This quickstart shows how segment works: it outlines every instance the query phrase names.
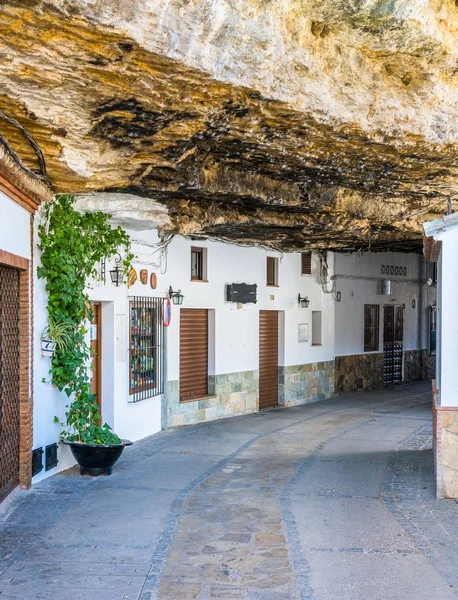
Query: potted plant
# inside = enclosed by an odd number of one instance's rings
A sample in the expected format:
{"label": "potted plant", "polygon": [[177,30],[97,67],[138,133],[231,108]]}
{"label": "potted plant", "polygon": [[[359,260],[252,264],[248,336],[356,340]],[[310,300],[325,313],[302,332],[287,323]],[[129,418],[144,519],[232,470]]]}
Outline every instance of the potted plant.
{"label": "potted plant", "polygon": [[92,318],[92,306],[87,293],[87,286],[90,280],[97,276],[96,266],[102,258],[115,256],[121,249],[125,257],[123,261],[124,273],[129,273],[133,256],[130,250],[130,238],[121,227],[113,228],[109,224],[110,215],[99,212],[91,213],[80,213],[73,208],[74,196],[57,195],[51,207],[45,206],[45,221],[39,225],[41,263],[37,270],[38,276],[46,279],[48,322],[47,332],[52,343],[51,329],[54,333],[60,332],[60,342],[56,341],[51,360],[50,374],[52,383],[69,398],[65,424],[55,417],[55,422],[62,424],[61,440],[69,446],[83,473],[94,475],[110,474],[113,465],[130,442],[122,439],[112,431],[109,425],[102,422],[95,396],[91,392],[91,383],[89,373],[92,351],[88,342],[86,325]]}
{"label": "potted plant", "polygon": [[41,337],[41,345],[42,355],[48,357],[52,357],[58,344],[63,349],[65,349],[71,339],[72,333],[72,323],[66,322],[57,322],[54,318],[50,318],[47,325],[44,330]]}

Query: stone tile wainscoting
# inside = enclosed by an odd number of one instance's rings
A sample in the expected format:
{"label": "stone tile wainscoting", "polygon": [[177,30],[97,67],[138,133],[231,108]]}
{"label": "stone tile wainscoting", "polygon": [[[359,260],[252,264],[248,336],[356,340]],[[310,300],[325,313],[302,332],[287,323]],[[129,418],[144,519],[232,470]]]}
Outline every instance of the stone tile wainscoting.
{"label": "stone tile wainscoting", "polygon": [[411,382],[423,380],[430,380],[435,378],[436,362],[436,355],[430,355],[426,349],[421,350],[409,350],[404,352],[404,382]]}
{"label": "stone tile wainscoting", "polygon": [[458,407],[442,407],[438,405],[438,393],[435,380],[433,380],[433,438],[434,458],[436,482],[436,495],[438,499],[443,498],[458,498]]}
{"label": "stone tile wainscoting", "polygon": [[342,356],[336,357],[335,362],[335,384],[336,394],[343,394],[358,391],[370,391],[382,389],[384,384],[383,379],[384,369],[383,358],[383,353],[371,353],[369,354]]}
{"label": "stone tile wainscoting", "polygon": [[251,371],[209,376],[209,394],[214,397],[179,403],[179,381],[168,381],[167,386],[167,427],[173,427],[186,424],[191,424],[238,415],[246,414],[258,411],[259,372]]}
{"label": "stone tile wainscoting", "polygon": [[279,367],[279,406],[295,406],[327,399],[334,395],[334,383],[335,379],[334,366],[334,361],[327,361],[293,366]]}
{"label": "stone tile wainscoting", "polygon": [[436,375],[436,355],[430,355],[426,349],[422,349],[422,380],[430,380],[435,379]]}

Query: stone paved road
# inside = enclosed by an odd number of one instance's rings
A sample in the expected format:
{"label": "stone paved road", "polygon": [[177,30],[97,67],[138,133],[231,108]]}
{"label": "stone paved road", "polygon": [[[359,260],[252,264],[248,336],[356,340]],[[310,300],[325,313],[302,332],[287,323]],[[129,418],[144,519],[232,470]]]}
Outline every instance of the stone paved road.
{"label": "stone paved road", "polygon": [[11,499],[0,523],[0,600],[154,600],[229,599],[266,600],[449,600],[458,598],[458,503],[433,500],[429,385],[418,384],[375,393],[348,396],[306,406],[268,412],[164,432],[128,448],[111,477],[96,478],[80,477],[75,469],[56,476]]}

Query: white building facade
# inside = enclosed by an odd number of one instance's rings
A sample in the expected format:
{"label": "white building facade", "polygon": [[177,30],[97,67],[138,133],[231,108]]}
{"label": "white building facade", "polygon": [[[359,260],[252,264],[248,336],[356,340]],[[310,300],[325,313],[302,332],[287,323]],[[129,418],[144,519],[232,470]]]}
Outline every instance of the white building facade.
{"label": "white building facade", "polygon": [[[91,328],[93,347],[99,355],[94,376],[103,418],[121,437],[135,441],[167,428],[245,414],[276,406],[291,406],[327,399],[337,394],[383,388],[386,384],[428,378],[434,360],[428,354],[426,315],[428,302],[433,303],[433,290],[426,291],[421,256],[412,254],[391,253],[342,255],[329,252],[321,255],[282,254],[255,247],[250,248],[203,240],[175,237],[163,253],[157,251],[160,240],[156,230],[128,231],[133,241],[137,279],[132,285],[113,286],[110,275],[116,263],[107,263],[104,281],[93,282],[88,292],[96,308],[97,320]],[[34,448],[43,448],[57,441],[61,428],[52,422],[54,415],[64,418],[66,398],[41,380],[47,376],[50,360],[39,353],[39,338],[46,324],[46,295],[43,281],[35,279],[35,378]],[[384,340],[385,319],[394,317],[394,306],[402,317],[400,376],[388,381]],[[239,302],[227,296],[232,284],[246,284],[257,302]],[[58,465],[36,475],[35,481],[73,464],[70,452],[60,446]],[[171,304],[170,325],[164,327],[163,304],[171,289],[183,296],[182,305]],[[391,280],[391,295],[381,295],[382,280]]]}
{"label": "white building facade", "polygon": [[433,443],[435,458],[435,469],[437,497],[458,498],[458,380],[456,367],[458,358],[458,320],[456,308],[457,284],[454,275],[456,271],[455,261],[458,251],[458,214],[452,214],[424,225],[424,253],[426,258],[437,263],[438,292],[437,305],[437,374],[433,384]]}

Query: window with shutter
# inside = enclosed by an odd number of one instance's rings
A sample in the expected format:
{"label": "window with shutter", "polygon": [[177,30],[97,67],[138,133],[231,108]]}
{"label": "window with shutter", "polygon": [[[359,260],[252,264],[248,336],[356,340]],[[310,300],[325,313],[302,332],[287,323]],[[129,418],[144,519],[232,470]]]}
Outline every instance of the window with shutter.
{"label": "window with shutter", "polygon": [[278,287],[278,258],[272,257],[267,257],[267,267],[266,282],[267,286],[273,286]]}
{"label": "window with shutter", "polygon": [[379,351],[379,318],[380,314],[379,305],[364,305],[364,352]]}
{"label": "window with shutter", "polygon": [[302,253],[301,256],[301,275],[311,275],[312,257],[312,253],[310,252],[306,252],[308,253]]}

